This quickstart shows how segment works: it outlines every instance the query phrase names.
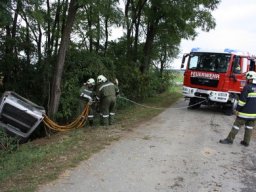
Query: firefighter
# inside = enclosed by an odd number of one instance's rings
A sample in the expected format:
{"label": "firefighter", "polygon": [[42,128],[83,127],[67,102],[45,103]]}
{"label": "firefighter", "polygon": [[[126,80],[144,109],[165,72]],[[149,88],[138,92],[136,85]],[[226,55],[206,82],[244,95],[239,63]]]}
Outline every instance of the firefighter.
{"label": "firefighter", "polygon": [[101,125],[105,126],[110,125],[112,125],[114,121],[115,113],[116,101],[116,97],[119,93],[119,90],[117,86],[113,83],[109,81],[108,81],[106,77],[102,75],[99,75],[97,78],[97,87],[96,96],[97,100],[99,100],[100,120]]}
{"label": "firefighter", "polygon": [[86,104],[88,104],[90,105],[88,117],[88,121],[90,126],[93,126],[94,116],[94,110],[95,112],[94,105],[95,89],[95,80],[93,78],[89,78],[86,83],[85,82],[80,90],[80,101],[81,99],[80,108],[80,114],[84,108]]}
{"label": "firefighter", "polygon": [[245,146],[249,146],[253,128],[255,126],[256,116],[256,74],[254,71],[250,71],[246,73],[246,75],[247,83],[243,89],[241,93],[235,113],[237,115],[236,119],[228,136],[226,139],[220,140],[220,143],[225,144],[232,144],[235,137],[241,127],[245,125],[244,139],[239,143]]}

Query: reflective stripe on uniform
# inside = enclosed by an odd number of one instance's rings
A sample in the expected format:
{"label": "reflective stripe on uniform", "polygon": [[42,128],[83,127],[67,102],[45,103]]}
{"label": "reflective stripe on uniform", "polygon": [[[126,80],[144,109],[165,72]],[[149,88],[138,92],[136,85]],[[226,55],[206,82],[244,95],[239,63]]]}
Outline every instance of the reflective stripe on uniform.
{"label": "reflective stripe on uniform", "polygon": [[239,127],[234,125],[233,128],[237,130],[241,129]]}
{"label": "reflective stripe on uniform", "polygon": [[81,97],[88,98],[86,99],[92,100],[92,98],[89,94],[85,93],[81,93],[80,96]]}
{"label": "reflective stripe on uniform", "polygon": [[106,115],[100,114],[100,116],[102,116],[104,118],[108,118],[109,116],[110,115]]}
{"label": "reflective stripe on uniform", "polygon": [[240,106],[244,106],[246,103],[240,100],[238,102],[239,107]]}
{"label": "reflective stripe on uniform", "polygon": [[88,118],[94,118],[94,115],[88,115]]}
{"label": "reflective stripe on uniform", "polygon": [[83,94],[82,98],[83,97],[89,99],[91,102],[92,99],[93,98],[88,95]]}
{"label": "reflective stripe on uniform", "polygon": [[256,119],[256,114],[251,114],[239,112],[238,115],[239,117],[244,118],[252,119]]}
{"label": "reflective stripe on uniform", "polygon": [[254,92],[251,93],[250,94],[249,92],[248,97],[252,98],[256,98],[256,93]]}
{"label": "reflective stripe on uniform", "polygon": [[253,127],[251,126],[246,126],[247,129],[251,129],[252,131]]}
{"label": "reflective stripe on uniform", "polygon": [[106,84],[101,86],[99,89],[100,92],[104,87],[110,86],[114,86],[114,84],[110,82]]}
{"label": "reflective stripe on uniform", "polygon": [[84,89],[84,92],[86,92],[86,94],[91,94],[93,92],[87,89]]}
{"label": "reflective stripe on uniform", "polygon": [[116,114],[114,113],[110,113],[111,116],[114,116]]}

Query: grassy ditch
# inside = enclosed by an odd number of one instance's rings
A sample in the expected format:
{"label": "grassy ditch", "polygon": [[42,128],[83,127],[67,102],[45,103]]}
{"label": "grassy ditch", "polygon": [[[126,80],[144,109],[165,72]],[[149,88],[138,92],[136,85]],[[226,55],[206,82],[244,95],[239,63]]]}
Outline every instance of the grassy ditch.
{"label": "grassy ditch", "polygon": [[173,88],[168,93],[164,93],[156,97],[148,99],[143,105],[159,108],[160,109],[155,109],[133,104],[123,100],[119,101],[119,104],[126,105],[125,109],[119,110],[117,113],[117,117],[115,125],[108,127],[108,130],[98,126],[93,127],[86,127],[82,129],[73,130],[65,133],[56,133],[48,137],[36,140],[22,145],[16,150],[12,152],[0,152],[0,187],[1,191],[34,191],[41,185],[58,178],[65,170],[76,166],[80,162],[87,159],[115,141],[119,140],[126,132],[136,128],[136,125],[153,117],[163,111],[165,107],[169,106],[181,97],[180,88]]}

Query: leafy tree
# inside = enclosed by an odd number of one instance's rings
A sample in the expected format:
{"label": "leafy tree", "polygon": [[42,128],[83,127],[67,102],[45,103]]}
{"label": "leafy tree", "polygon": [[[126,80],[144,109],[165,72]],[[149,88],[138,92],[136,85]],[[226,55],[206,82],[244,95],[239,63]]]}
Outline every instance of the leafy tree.
{"label": "leafy tree", "polygon": [[[173,45],[177,45],[182,38],[194,38],[196,35],[196,28],[202,28],[202,30],[208,31],[215,27],[215,21],[210,12],[217,8],[219,1],[217,0],[210,1],[208,0],[193,0],[189,1],[185,0],[174,1],[170,0],[151,0],[145,11],[146,39],[143,50],[143,56],[140,68],[140,71],[143,73],[149,69],[150,65],[152,51],[154,46],[156,46],[155,42],[158,40],[162,40],[161,36],[168,32],[172,38],[168,39],[164,38],[166,44]],[[175,38],[176,42],[170,41],[170,40]]]}
{"label": "leafy tree", "polygon": [[72,28],[78,8],[78,4],[77,0],[71,0],[69,6],[68,14],[65,28],[64,29],[62,36],[59,50],[58,55],[57,63],[55,67],[54,74],[55,74],[53,78],[51,90],[50,104],[49,111],[49,115],[52,116],[56,113],[58,109],[61,92],[61,83],[63,71],[65,60],[66,52],[68,48],[69,44],[69,39]]}
{"label": "leafy tree", "polygon": [[[172,77],[165,70],[169,63],[178,53],[181,39],[193,39],[197,34],[197,27],[207,31],[215,27],[215,22],[210,12],[217,8],[219,0],[124,0],[124,12],[119,6],[120,0],[1,0],[0,5],[0,71],[4,78],[4,85],[0,90],[13,90],[39,104],[45,106],[50,115],[54,115],[58,110],[58,116],[64,119],[70,118],[76,106],[76,94],[82,82],[91,77],[95,78],[100,74],[104,74],[110,79],[117,77],[120,81],[120,87],[123,93],[132,98],[145,98],[165,89],[160,85],[166,85]],[[108,41],[112,28],[122,26],[126,33],[123,37],[114,41]]]}

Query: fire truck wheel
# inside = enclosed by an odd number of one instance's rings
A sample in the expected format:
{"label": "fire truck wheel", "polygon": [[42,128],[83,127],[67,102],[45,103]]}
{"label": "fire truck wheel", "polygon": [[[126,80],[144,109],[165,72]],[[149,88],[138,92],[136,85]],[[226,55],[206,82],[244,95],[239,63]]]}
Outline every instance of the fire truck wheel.
{"label": "fire truck wheel", "polygon": [[224,114],[229,116],[233,115],[233,107],[226,107],[222,108],[224,109]]}
{"label": "fire truck wheel", "polygon": [[195,98],[190,98],[189,105],[188,104],[188,109],[196,109],[200,108],[201,104],[201,101],[199,99]]}

